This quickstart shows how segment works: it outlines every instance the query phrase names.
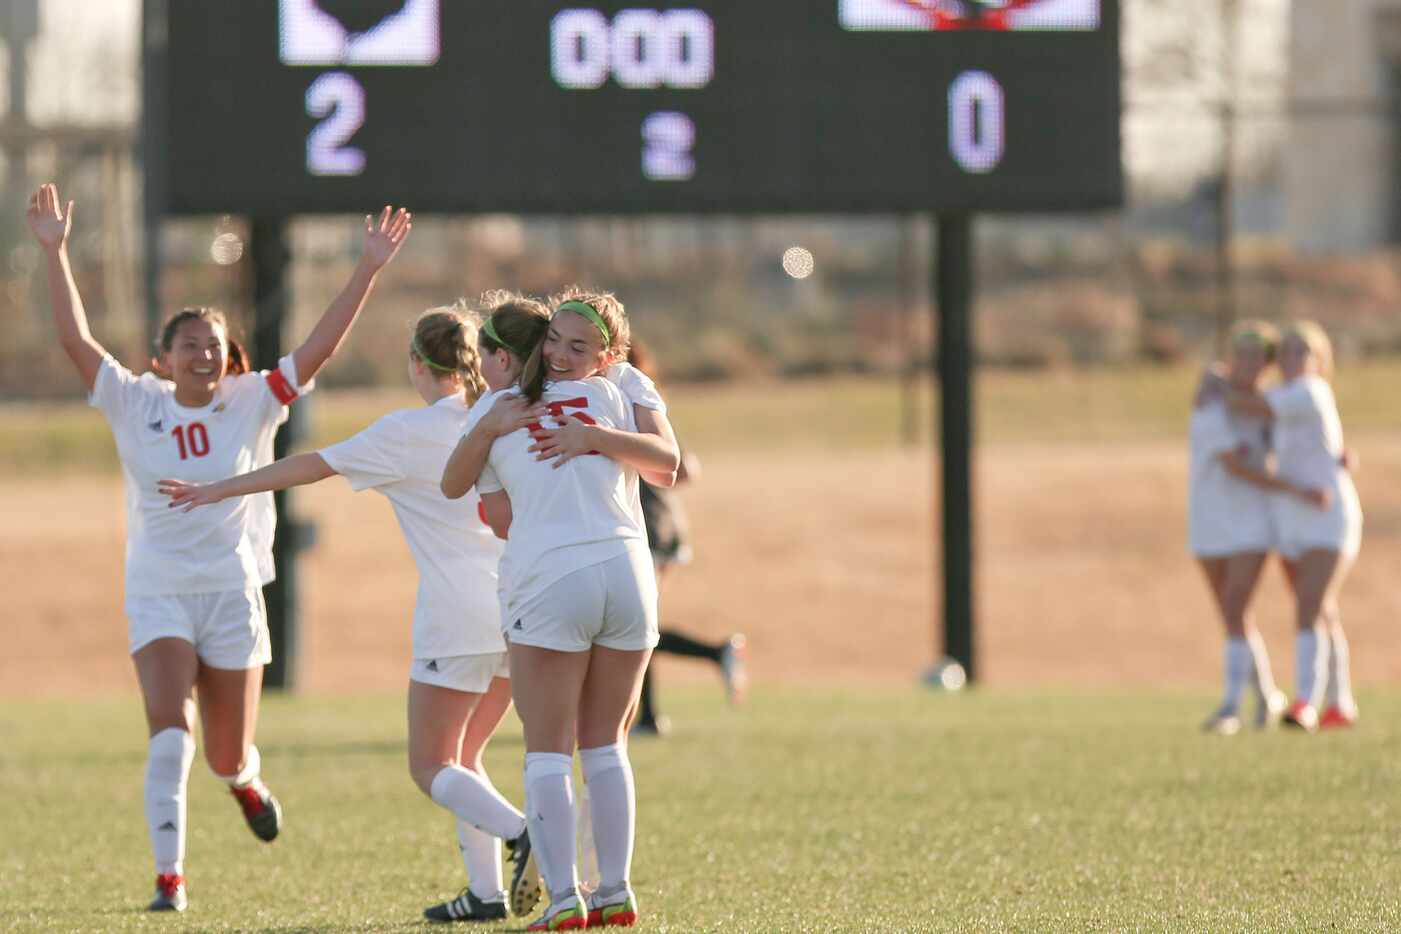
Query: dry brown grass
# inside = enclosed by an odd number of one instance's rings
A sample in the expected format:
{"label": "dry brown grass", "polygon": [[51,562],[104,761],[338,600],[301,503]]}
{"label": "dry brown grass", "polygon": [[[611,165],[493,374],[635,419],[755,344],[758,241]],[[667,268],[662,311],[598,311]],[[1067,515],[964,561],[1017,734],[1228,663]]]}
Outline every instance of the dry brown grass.
{"label": "dry brown grass", "polygon": [[[758,680],[913,680],[935,655],[933,469],[927,452],[884,449],[838,453],[817,450],[737,451],[709,456],[703,480],[686,493],[694,518],[697,560],[665,583],[662,617],[682,628],[714,636],[747,631]],[[1219,646],[1213,612],[1198,571],[1183,550],[1185,452],[1179,444],[1140,441],[1087,446],[1005,444],[983,448],[977,475],[980,574],[978,601],[982,674],[993,685],[1204,685],[1217,681]],[[122,511],[117,478],[68,476],[61,480],[11,479],[0,492],[0,563],[9,600],[7,651],[0,656],[0,695],[59,695],[133,690],[121,611]],[[297,510],[319,525],[319,544],[307,556],[304,577],[303,683],[308,691],[395,690],[405,681],[415,571],[386,501],[333,480],[297,493]],[[1353,440],[1366,459],[1360,483],[1368,525],[1362,556],[1343,597],[1357,680],[1366,683],[1401,678],[1401,657],[1392,651],[1391,627],[1401,603],[1392,575],[1401,562],[1401,487],[1389,480],[1401,471],[1401,441],[1374,435]],[[1270,568],[1258,607],[1281,681],[1291,680],[1290,619],[1279,573]],[[710,677],[698,666],[672,662],[664,668],[667,679]]]}

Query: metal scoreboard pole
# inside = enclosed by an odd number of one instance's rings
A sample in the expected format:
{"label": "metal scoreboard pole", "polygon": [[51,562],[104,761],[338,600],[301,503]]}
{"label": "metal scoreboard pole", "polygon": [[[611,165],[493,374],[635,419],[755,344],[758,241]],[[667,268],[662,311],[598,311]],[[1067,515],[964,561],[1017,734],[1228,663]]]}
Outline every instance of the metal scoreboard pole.
{"label": "metal scoreboard pole", "polygon": [[[291,490],[275,491],[274,497],[277,520],[272,552],[277,578],[263,588],[271,643],[272,660],[265,670],[265,685],[271,688],[296,689],[299,673],[298,552],[309,543],[312,528],[291,516]],[[252,355],[257,366],[273,369],[283,354],[283,332],[288,310],[290,250],[287,244],[287,217],[253,218],[250,225],[249,244],[252,263],[252,288],[255,313]],[[274,442],[274,459],[284,458],[301,433],[304,405],[293,406],[290,420],[279,429]]]}
{"label": "metal scoreboard pole", "polygon": [[937,240],[933,276],[938,335],[934,361],[940,382],[941,504],[943,575],[943,653],[959,662],[971,684],[975,679],[972,488],[973,403],[972,396],[973,351],[971,329],[973,282],[972,216],[961,212],[937,215]]}

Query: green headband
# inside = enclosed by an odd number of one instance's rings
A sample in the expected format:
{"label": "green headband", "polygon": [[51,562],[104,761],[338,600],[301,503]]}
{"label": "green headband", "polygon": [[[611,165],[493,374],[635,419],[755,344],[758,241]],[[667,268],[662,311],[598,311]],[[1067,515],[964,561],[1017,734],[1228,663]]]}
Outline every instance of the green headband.
{"label": "green headband", "polygon": [[484,320],[480,330],[484,334],[493,341],[517,357],[523,356],[517,350],[501,338],[496,331],[490,317]]}
{"label": "green headband", "polygon": [[437,363],[431,359],[423,350],[418,340],[417,335],[412,338],[411,345],[413,351],[419,359],[430,367],[441,372],[448,373],[455,373],[459,372],[459,367],[448,367]]}
{"label": "green headband", "polygon": [[593,306],[582,301],[573,300],[562,303],[556,310],[556,314],[563,311],[573,311],[591,322],[599,329],[604,341],[605,349],[611,344],[611,334],[603,318]]}

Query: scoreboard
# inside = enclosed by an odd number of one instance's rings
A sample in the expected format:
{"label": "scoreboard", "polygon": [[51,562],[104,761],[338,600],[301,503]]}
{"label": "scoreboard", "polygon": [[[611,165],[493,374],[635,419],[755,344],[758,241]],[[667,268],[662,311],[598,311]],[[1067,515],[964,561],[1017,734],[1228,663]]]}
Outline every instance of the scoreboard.
{"label": "scoreboard", "polygon": [[1121,203],[1118,0],[637,0],[630,4],[582,0],[248,0],[220,4],[174,0],[166,8],[163,84],[152,98],[163,110],[164,214],[362,212],[367,204],[404,203],[416,211],[586,213],[1033,211],[1107,208]]}

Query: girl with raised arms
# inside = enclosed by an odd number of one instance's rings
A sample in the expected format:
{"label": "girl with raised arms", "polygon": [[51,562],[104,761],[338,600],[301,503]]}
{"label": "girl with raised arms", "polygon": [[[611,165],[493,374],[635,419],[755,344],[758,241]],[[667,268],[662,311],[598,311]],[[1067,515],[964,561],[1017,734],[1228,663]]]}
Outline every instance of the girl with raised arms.
{"label": "girl with raised arms", "polygon": [[[489,388],[501,389],[513,382],[522,364],[509,345],[532,346],[549,322],[548,308],[508,291],[484,295],[486,323],[481,331],[461,307],[432,309],[417,318],[407,352],[408,378],[426,405],[387,414],[358,434],[321,451],[292,456],[250,473],[206,484],[161,481],[172,507],[188,509],[255,493],[311,483],[339,474],[356,490],[373,489],[390,500],[420,574],[413,620],[413,658],[408,687],[409,771],[419,789],[456,816],[457,836],[470,885],[456,898],[427,909],[424,916],[433,921],[490,921],[507,917],[501,846],[505,839],[515,861],[510,898],[516,914],[527,914],[539,900],[539,879],[532,860],[524,815],[498,793],[483,768],[483,750],[510,705],[511,691],[496,591],[502,545],[479,515],[478,496],[447,501],[438,488],[446,460],[465,429],[470,406]],[[489,429],[508,432],[524,426],[544,411],[510,398],[483,420]]]}
{"label": "girl with raised arms", "polygon": [[[625,310],[614,296],[574,291],[562,295],[544,338],[530,355],[517,386],[505,391],[545,405],[551,415],[525,431],[497,432],[478,476],[476,470],[480,435],[469,431],[443,473],[443,491],[461,497],[475,482],[489,523],[507,542],[501,565],[502,620],[511,659],[513,695],[526,737],[525,783],[530,837],[550,898],[548,909],[528,930],[565,930],[594,925],[632,925],[639,913],[629,880],[635,825],[635,792],[626,746],[625,721],[638,696],[643,673],[658,636],[656,582],[638,500],[639,473],[660,487],[673,484],[680,454],[664,412],[634,404],[606,375],[612,362],[625,359],[630,338]],[[586,905],[578,889],[572,763],[576,740],[590,797],[601,883]],[[491,412],[500,393],[479,400],[469,424]]]}
{"label": "girl with raised arms", "polygon": [[158,479],[179,473],[197,480],[214,479],[268,464],[277,427],[288,418],[288,405],[311,388],[313,378],[336,351],[359,314],[384,265],[395,256],[410,230],[410,214],[385,207],[377,218],[366,216],[363,253],[350,279],[305,340],[270,371],[251,372],[244,350],[230,337],[223,314],[210,308],[188,308],[173,316],[162,329],[153,372],[138,376],[116,361],[91,334],[66,250],[73,220],[73,201],[64,206],[54,185],[46,183],[29,199],[27,224],[46,255],[50,298],[60,343],[113,431],[122,465],[127,507],[126,598],[130,649],[144,702],[150,736],[144,786],[145,810],[156,867],[156,892],[150,910],[183,910],[187,903],[184,873],[187,780],[196,747],[191,733],[197,697],[208,766],[231,790],[254,834],[268,842],[280,833],[282,810],[260,776],[260,757],[253,743],[264,666],[271,658],[261,587],[274,578],[271,549],[275,516],[271,495],[235,500],[191,518],[173,514],[157,488]]}

